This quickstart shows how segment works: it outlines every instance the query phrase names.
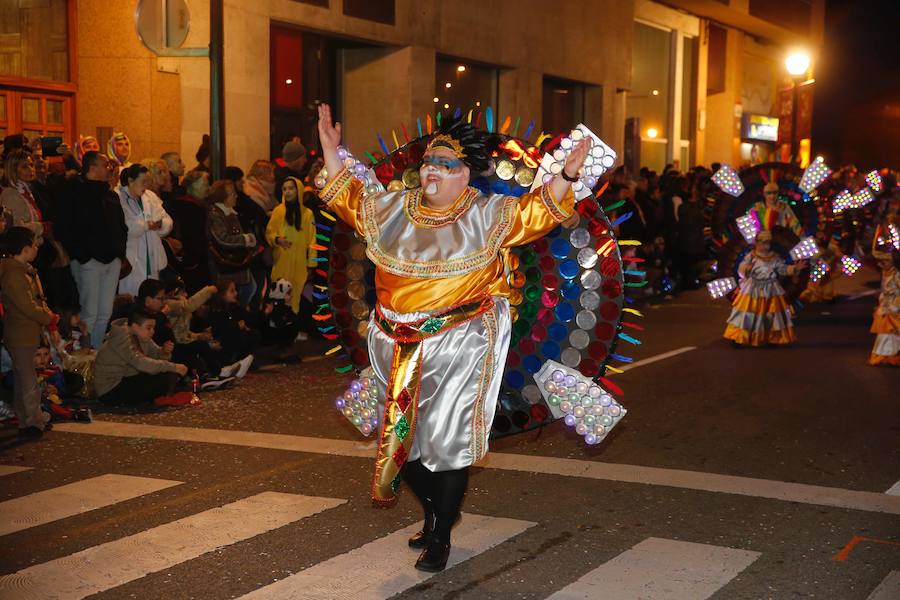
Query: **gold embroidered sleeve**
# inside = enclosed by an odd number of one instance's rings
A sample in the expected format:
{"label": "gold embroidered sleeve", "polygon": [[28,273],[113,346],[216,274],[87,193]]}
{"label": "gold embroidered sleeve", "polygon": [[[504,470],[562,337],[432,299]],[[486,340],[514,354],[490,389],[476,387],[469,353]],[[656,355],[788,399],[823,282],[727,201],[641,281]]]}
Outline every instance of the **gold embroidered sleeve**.
{"label": "gold embroidered sleeve", "polygon": [[526,244],[538,239],[549,232],[560,223],[572,215],[574,208],[574,195],[570,186],[565,195],[559,200],[554,198],[548,184],[543,186],[519,198],[511,229],[503,244],[504,248]]}
{"label": "gold embroidered sleeve", "polygon": [[345,167],[319,192],[319,196],[326,208],[334,213],[342,220],[356,229],[358,233],[363,234],[361,214],[361,204],[363,197],[363,184],[353,176]]}

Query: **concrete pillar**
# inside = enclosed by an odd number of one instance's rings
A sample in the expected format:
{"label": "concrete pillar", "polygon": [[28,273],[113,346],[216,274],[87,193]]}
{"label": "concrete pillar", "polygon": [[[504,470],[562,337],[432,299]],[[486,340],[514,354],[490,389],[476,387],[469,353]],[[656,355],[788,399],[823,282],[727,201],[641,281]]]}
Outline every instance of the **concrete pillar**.
{"label": "concrete pillar", "polygon": [[523,134],[529,121],[534,120],[535,124],[534,136],[541,131],[542,109],[543,78],[541,72],[525,68],[500,70],[498,86],[498,105],[494,107],[498,125],[502,123],[506,116],[511,116],[513,124],[517,118],[521,118],[519,135]]}
{"label": "concrete pillar", "polygon": [[379,149],[376,133],[381,133],[391,151],[395,148],[390,131],[395,130],[402,145],[403,141],[401,123],[405,124],[411,136],[414,136],[416,117],[424,119],[425,115],[433,112],[432,95],[435,77],[435,54],[433,49],[415,46],[410,46],[399,49],[383,48],[346,49],[342,51],[342,68],[343,73],[342,92],[343,134],[345,143],[359,157],[366,150]]}
{"label": "concrete pillar", "polygon": [[602,100],[602,113],[601,126],[594,131],[611,147],[615,150],[618,156],[617,165],[623,164],[624,155],[624,146],[626,111],[626,90],[604,85],[601,90]]}
{"label": "concrete pillar", "polygon": [[602,138],[601,132],[603,128],[604,110],[605,106],[604,101],[604,86],[585,86],[584,99],[584,121],[585,125]]}

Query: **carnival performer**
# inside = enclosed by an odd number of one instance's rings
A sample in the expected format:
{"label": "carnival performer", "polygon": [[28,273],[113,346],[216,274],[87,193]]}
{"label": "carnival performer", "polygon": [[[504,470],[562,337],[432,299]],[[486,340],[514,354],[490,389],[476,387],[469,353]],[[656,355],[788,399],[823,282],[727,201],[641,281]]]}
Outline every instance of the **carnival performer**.
{"label": "carnival performer", "polygon": [[804,303],[814,303],[833,302],[835,298],[834,280],[841,275],[839,261],[843,254],[837,239],[833,237],[826,243],[823,236],[817,235],[817,243],[820,249],[820,259],[828,268],[827,272],[817,281],[809,280],[805,289],[801,292],[799,299]]}
{"label": "carnival performer", "polygon": [[778,281],[779,277],[789,275],[806,267],[808,261],[802,261],[789,265],[771,249],[772,234],[768,231],[762,231],[757,234],[754,248],[745,257],[737,270],[742,280],[733,302],[733,309],[728,319],[724,337],[741,346],[759,346],[771,344],[787,344],[797,340],[792,324],[792,310],[785,297],[785,290]]}
{"label": "carnival performer", "polygon": [[874,311],[873,322],[870,331],[876,334],[876,339],[868,361],[869,365],[877,366],[881,365],[900,366],[900,271],[897,266],[900,262],[900,253],[877,251],[872,253],[882,271],[881,291],[878,305]]}
{"label": "carnival performer", "polygon": [[778,184],[770,180],[763,188],[764,200],[756,202],[751,209],[756,215],[763,230],[771,231],[776,227],[782,227],[792,231],[796,236],[801,236],[803,232],[802,226],[789,204],[778,197],[779,189]]}
{"label": "carnival performer", "polygon": [[418,174],[422,186],[409,190],[364,195],[363,185],[343,166],[338,150],[341,133],[340,124],[333,125],[329,105],[319,105],[319,134],[329,181],[319,194],[326,207],[354,228],[367,244],[367,255],[375,265],[376,306],[368,330],[369,356],[378,384],[386,390],[372,494],[376,503],[392,501],[401,480],[405,480],[424,506],[425,520],[422,531],[409,540],[410,547],[424,549],[414,566],[423,571],[443,571],[450,553],[450,530],[457,519],[468,480],[468,467],[485,455],[510,339],[511,322],[503,260],[506,249],[539,239],[572,214],[574,201],[570,183],[576,181],[591,143],[585,140],[577,144],[566,160],[563,171],[540,188],[521,197],[483,194],[468,185],[470,178],[489,170],[497,138],[459,119],[445,119],[427,146]]}

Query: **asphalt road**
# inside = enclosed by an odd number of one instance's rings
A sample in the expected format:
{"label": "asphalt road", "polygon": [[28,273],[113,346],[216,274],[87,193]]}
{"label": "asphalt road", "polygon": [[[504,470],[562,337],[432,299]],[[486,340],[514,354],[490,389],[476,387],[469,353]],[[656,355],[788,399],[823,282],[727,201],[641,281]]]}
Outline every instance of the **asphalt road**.
{"label": "asphalt road", "polygon": [[408,492],[390,509],[374,509],[369,500],[373,449],[331,406],[347,382],[326,359],[252,374],[233,389],[207,395],[203,407],[146,414],[95,413],[95,424],[58,427],[38,443],[18,445],[11,431],[0,442],[0,598],[234,598],[253,593],[259,598],[407,598],[463,599],[552,598],[768,598],[883,599],[900,597],[900,371],[865,366],[873,336],[867,332],[872,308],[874,273],[862,271],[841,285],[846,297],[834,305],[806,308],[798,318],[799,343],[789,348],[737,350],[720,338],[729,307],[696,291],[644,309],[645,341],[633,354],[639,360],[684,348],[683,352],[616,375],[629,414],[599,447],[588,448],[561,424],[495,442],[485,466],[474,469],[451,559],[460,563],[427,580],[411,568],[417,554],[405,547],[405,528],[418,524],[419,506]]}

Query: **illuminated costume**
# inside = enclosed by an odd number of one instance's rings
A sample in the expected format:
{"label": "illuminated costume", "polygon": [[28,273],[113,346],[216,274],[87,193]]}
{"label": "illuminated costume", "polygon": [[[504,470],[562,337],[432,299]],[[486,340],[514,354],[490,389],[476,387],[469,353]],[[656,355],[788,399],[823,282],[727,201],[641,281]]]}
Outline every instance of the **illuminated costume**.
{"label": "illuminated costume", "polygon": [[836,239],[832,238],[820,256],[819,260],[826,265],[827,269],[823,276],[815,280],[811,277],[808,282],[807,286],[799,296],[800,300],[805,303],[813,303],[832,302],[835,297],[834,281],[841,273],[839,261],[843,254]]}
{"label": "illuminated costume", "polygon": [[[787,344],[797,340],[792,325],[792,310],[785,297],[785,290],[778,281],[779,277],[787,275],[791,269],[780,256],[771,251],[764,253],[755,248],[742,260],[738,271],[742,278],[728,319],[724,337],[740,345],[757,346],[768,344]],[[771,240],[771,233],[762,231],[757,237],[757,244],[764,240]]]}
{"label": "illuminated costume", "polygon": [[[900,366],[900,273],[895,264],[887,264],[883,266],[881,290],[878,305],[874,312],[872,325],[870,331],[876,334],[876,339],[868,361],[870,365],[881,365]],[[892,256],[886,252],[872,253],[881,260],[890,261]]]}
{"label": "illuminated costume", "polygon": [[[765,200],[756,202],[750,210],[755,213],[762,230],[771,231],[776,227],[781,227],[789,230],[797,236],[801,236],[803,232],[803,227],[788,203],[776,196],[772,207],[768,206]],[[777,183],[771,181],[764,186],[764,194],[776,194],[780,191]]]}
{"label": "illuminated costume", "polygon": [[[426,519],[422,534],[410,541],[412,547],[427,547],[416,568],[432,549],[431,538],[449,547],[449,530],[456,519],[468,479],[468,466],[485,456],[511,336],[510,291],[503,262],[509,248],[541,238],[573,213],[574,197],[570,188],[563,198],[554,198],[548,184],[520,197],[485,193],[468,186],[449,208],[440,212],[424,206],[424,188],[366,194],[362,184],[345,168],[333,177],[319,194],[323,202],[365,240],[367,257],[375,264],[376,305],[368,330],[368,352],[378,387],[386,391],[380,413],[384,415],[373,483],[373,498],[379,502],[389,502],[404,479],[424,504]],[[493,139],[461,121],[447,119],[427,148],[448,148],[476,174],[488,170]]]}

